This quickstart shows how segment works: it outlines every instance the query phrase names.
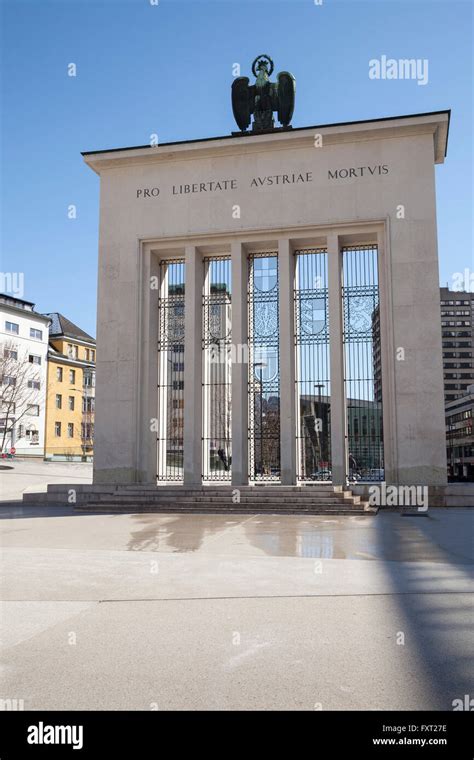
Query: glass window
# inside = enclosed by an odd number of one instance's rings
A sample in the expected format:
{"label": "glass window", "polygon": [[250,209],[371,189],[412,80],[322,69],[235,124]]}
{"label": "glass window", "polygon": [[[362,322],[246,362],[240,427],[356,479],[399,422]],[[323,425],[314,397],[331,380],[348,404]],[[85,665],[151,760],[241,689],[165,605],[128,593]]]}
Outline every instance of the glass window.
{"label": "glass window", "polygon": [[73,396],[69,396],[69,409],[70,411],[74,411],[75,404],[75,400]]}
{"label": "glass window", "polygon": [[75,384],[75,370],[71,370],[73,369],[69,370],[69,381],[71,384]]}
{"label": "glass window", "polygon": [[94,404],[95,400],[92,396],[91,398],[83,397],[82,402],[82,411],[85,412],[93,412],[94,410]]}
{"label": "glass window", "polygon": [[57,381],[62,382],[63,378],[63,370],[61,367],[57,367],[56,369],[56,373]]}
{"label": "glass window", "polygon": [[11,321],[6,321],[5,323],[5,327],[6,331],[15,334],[19,334],[19,326],[17,323],[9,322]]}
{"label": "glass window", "polygon": [[27,413],[31,416],[39,416],[39,405],[29,404],[27,406]]}
{"label": "glass window", "polygon": [[73,438],[74,436],[74,424],[72,423],[68,423],[68,436],[69,438]]}
{"label": "glass window", "polygon": [[34,328],[30,328],[30,337],[37,339],[42,340],[42,334],[43,336],[42,330],[41,330]]}
{"label": "glass window", "polygon": [[55,423],[55,436],[57,437],[61,437],[61,422],[57,421]]}
{"label": "glass window", "polygon": [[28,358],[30,363],[38,365],[42,364],[41,363],[41,356],[34,355],[30,354]]}
{"label": "glass window", "polygon": [[60,394],[56,394],[56,407],[57,409],[61,409],[62,407],[62,395]]}

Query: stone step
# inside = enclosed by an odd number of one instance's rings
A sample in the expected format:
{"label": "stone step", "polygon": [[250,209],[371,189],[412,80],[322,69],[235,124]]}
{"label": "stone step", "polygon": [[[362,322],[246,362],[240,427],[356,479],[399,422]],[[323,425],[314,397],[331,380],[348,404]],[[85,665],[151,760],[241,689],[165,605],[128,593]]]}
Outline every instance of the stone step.
{"label": "stone step", "polygon": [[[230,489],[190,490],[181,488],[174,491],[157,489],[149,490],[138,489],[110,490],[94,490],[88,491],[77,489],[76,498],[97,499],[104,497],[129,498],[141,497],[146,498],[177,498],[185,496],[192,498],[207,498],[211,497],[232,498],[236,491]],[[309,498],[341,496],[341,492],[336,492],[330,489],[310,491],[304,490],[297,492],[263,489],[239,489],[239,493],[242,498],[249,496],[261,498],[272,497]],[[46,500],[58,498],[67,499],[71,489],[56,489],[39,492],[28,492],[23,494],[23,500],[30,499]],[[343,493],[351,493],[349,490]]]}
{"label": "stone step", "polygon": [[275,496],[279,495],[292,496],[310,496],[316,494],[327,495],[331,493],[342,493],[339,491],[335,491],[332,487],[309,489],[304,488],[294,491],[290,489],[274,488],[215,488],[193,489],[180,487],[175,489],[164,489],[160,488],[152,489],[118,489],[114,491],[110,491],[106,489],[102,492],[95,492],[98,494],[102,493],[107,494],[133,496],[142,494],[147,496],[156,495],[178,496],[184,494],[195,496],[232,495],[237,491],[241,494],[257,494],[260,496]]}
{"label": "stone step", "polygon": [[324,490],[339,490],[343,487],[334,486],[328,482],[317,482],[305,485],[299,485],[263,484],[234,486],[229,483],[189,486],[178,483],[162,485],[148,484],[116,484],[112,485],[98,484],[64,484],[54,483],[48,485],[48,493],[62,493],[70,489],[74,489],[78,492],[99,493],[135,493],[142,492],[146,493],[153,492],[167,493],[198,492],[208,493],[214,491],[219,493],[238,489],[241,492],[247,491],[252,492],[268,491],[275,492],[294,492],[298,493],[306,491]]}
{"label": "stone step", "polygon": [[[108,490],[95,492],[77,491],[75,507],[92,505],[90,511],[105,510],[111,507],[113,511],[117,509],[124,511],[177,511],[180,507],[192,511],[212,511],[221,512],[237,510],[249,513],[268,512],[302,513],[309,510],[313,513],[336,509],[342,511],[367,510],[367,502],[347,490],[334,490],[330,487],[317,488],[313,490],[299,489],[295,492],[291,487],[278,490],[248,487],[240,490],[240,503],[233,502],[234,491],[229,488],[208,490],[204,488],[192,489],[162,489],[143,490],[139,485],[134,492],[128,487],[112,493]],[[34,504],[54,503],[66,506],[71,504],[65,492],[56,491],[52,493],[38,493],[24,494],[23,503]]]}
{"label": "stone step", "polygon": [[109,507],[123,509],[158,509],[173,510],[190,509],[199,510],[204,509],[217,510],[238,509],[245,511],[278,511],[282,510],[299,511],[307,510],[314,511],[320,509],[352,511],[357,510],[365,511],[365,502],[355,503],[351,500],[337,501],[323,501],[316,503],[312,502],[288,501],[281,503],[276,503],[272,501],[263,501],[259,499],[237,503],[225,500],[210,502],[197,502],[193,499],[149,501],[144,502],[131,499],[127,501],[109,499],[107,500],[96,500],[76,506],[82,508],[100,509]]}
{"label": "stone step", "polygon": [[105,487],[100,489],[96,488],[90,490],[90,492],[101,493],[113,493],[134,494],[138,493],[149,494],[157,493],[174,495],[183,493],[198,494],[220,494],[233,493],[238,490],[241,493],[278,494],[278,493],[290,495],[294,494],[329,493],[339,493],[348,487],[334,487],[330,485],[310,487],[281,487],[242,486],[241,488],[227,486],[211,487],[194,487],[186,486],[145,488],[136,485],[133,486],[109,488]]}
{"label": "stone step", "polygon": [[[96,495],[94,501],[106,501],[110,500],[123,501],[129,501],[133,500],[138,502],[152,501],[157,503],[171,499],[176,499],[176,501],[188,500],[192,500],[196,502],[229,501],[235,501],[233,494],[177,494],[173,497],[166,494],[151,494],[147,496],[146,494],[102,494]],[[300,494],[295,497],[288,494],[268,494],[263,495],[257,494],[240,494],[240,502],[254,501],[283,503],[333,501],[338,502],[348,500],[355,497],[332,493],[325,494]]]}
{"label": "stone step", "polygon": [[269,507],[280,508],[288,507],[295,508],[298,506],[316,507],[324,505],[331,506],[364,506],[364,502],[351,499],[339,500],[297,500],[286,499],[280,500],[270,499],[266,500],[260,499],[243,499],[238,502],[230,499],[219,499],[216,498],[204,500],[186,499],[173,500],[169,499],[153,500],[129,499],[130,500],[118,499],[96,499],[91,501],[105,505],[110,503],[143,505],[158,506],[165,504],[194,504],[197,506],[230,506],[233,504],[240,504],[244,506],[265,508]]}
{"label": "stone step", "polygon": [[177,509],[182,506],[184,507],[191,506],[196,509],[207,508],[211,509],[216,508],[221,509],[232,508],[238,506],[243,509],[256,511],[289,509],[294,510],[312,509],[316,510],[320,508],[339,509],[365,509],[365,503],[355,504],[351,502],[340,503],[330,502],[308,503],[295,503],[289,502],[281,503],[256,501],[235,503],[227,501],[203,502],[190,501],[138,502],[134,501],[126,502],[101,501],[85,502],[79,504],[96,504],[104,508],[111,505],[126,506],[132,506],[137,509],[148,507],[158,509],[171,507]]}
{"label": "stone step", "polygon": [[153,513],[176,514],[186,513],[201,514],[261,514],[265,513],[278,515],[282,514],[295,515],[305,514],[310,515],[367,515],[372,513],[359,507],[321,505],[317,507],[303,506],[296,506],[292,508],[273,508],[269,505],[265,508],[260,507],[256,504],[246,508],[241,505],[216,505],[212,507],[198,506],[194,503],[180,504],[142,505],[136,506],[132,504],[104,504],[100,502],[92,502],[87,504],[75,505],[75,511],[90,513],[99,512],[128,514],[133,513]]}

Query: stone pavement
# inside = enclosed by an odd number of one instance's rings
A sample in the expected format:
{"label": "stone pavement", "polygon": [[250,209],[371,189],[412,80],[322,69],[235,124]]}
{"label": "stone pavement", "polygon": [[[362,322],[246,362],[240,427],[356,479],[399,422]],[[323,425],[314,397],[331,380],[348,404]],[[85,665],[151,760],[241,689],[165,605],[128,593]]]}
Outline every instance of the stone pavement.
{"label": "stone pavement", "polygon": [[472,691],[472,627],[473,513],[470,509],[437,509],[413,517],[381,512],[376,516],[348,516],[104,515],[78,515],[63,507],[0,507],[2,554],[2,683],[0,697],[23,699],[26,709],[452,709],[452,701]]}
{"label": "stone pavement", "polygon": [[79,462],[46,462],[40,459],[26,459],[1,460],[3,465],[12,469],[0,470],[0,501],[9,501],[22,500],[23,493],[47,491],[47,483],[92,483],[92,464]]}

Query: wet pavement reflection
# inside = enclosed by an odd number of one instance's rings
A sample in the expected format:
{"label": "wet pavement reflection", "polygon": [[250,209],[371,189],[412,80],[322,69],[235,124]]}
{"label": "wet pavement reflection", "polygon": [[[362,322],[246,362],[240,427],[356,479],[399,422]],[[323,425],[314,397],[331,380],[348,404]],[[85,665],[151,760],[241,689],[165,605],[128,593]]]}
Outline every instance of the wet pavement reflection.
{"label": "wet pavement reflection", "polygon": [[140,551],[171,551],[179,553],[189,553],[198,551],[205,539],[230,527],[238,526],[243,521],[241,516],[230,518],[213,515],[171,515],[165,516],[153,514],[132,515],[135,523],[142,527],[132,531],[128,545],[129,550]]}
{"label": "wet pavement reflection", "polygon": [[[134,551],[147,551],[187,553],[197,552],[203,547],[217,553],[232,553],[233,549],[240,550],[244,542],[257,553],[269,556],[332,559],[383,560],[394,561],[446,561],[447,558],[468,563],[473,561],[472,554],[474,530],[472,512],[461,509],[457,511],[456,530],[450,528],[450,515],[454,517],[454,510],[437,510],[417,516],[409,517],[396,513],[380,513],[375,516],[325,516],[303,517],[295,515],[256,515],[252,516],[194,515],[131,515],[135,528],[131,532],[127,549]],[[465,529],[459,529],[459,518]]]}

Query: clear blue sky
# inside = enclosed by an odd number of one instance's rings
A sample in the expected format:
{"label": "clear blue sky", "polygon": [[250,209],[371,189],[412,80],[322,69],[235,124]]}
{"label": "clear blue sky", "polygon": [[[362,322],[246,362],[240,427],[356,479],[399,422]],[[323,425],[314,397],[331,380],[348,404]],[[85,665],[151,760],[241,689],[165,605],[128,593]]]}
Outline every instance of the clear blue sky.
{"label": "clear blue sky", "polygon": [[[149,143],[150,133],[158,133],[160,142],[228,134],[235,128],[230,105],[231,66],[238,61],[247,76],[254,56],[266,52],[274,58],[277,70],[290,69],[298,80],[294,127],[453,108],[447,162],[436,168],[441,283],[451,282],[453,273],[473,266],[472,243],[472,3],[435,0],[361,1],[324,0],[320,7],[311,0],[218,0],[160,0],[156,7],[147,0],[2,0],[3,120],[2,146],[3,182],[2,271],[25,272],[25,298],[34,301],[40,311],[60,311],[95,336],[96,286],[99,178],[83,163],[80,151]],[[375,81],[368,78],[368,61],[384,54],[393,58],[426,58],[429,62],[429,83],[422,87],[415,81]],[[77,78],[67,77],[67,65],[72,62],[77,66]],[[77,206],[77,220],[66,217],[69,203]]]}

